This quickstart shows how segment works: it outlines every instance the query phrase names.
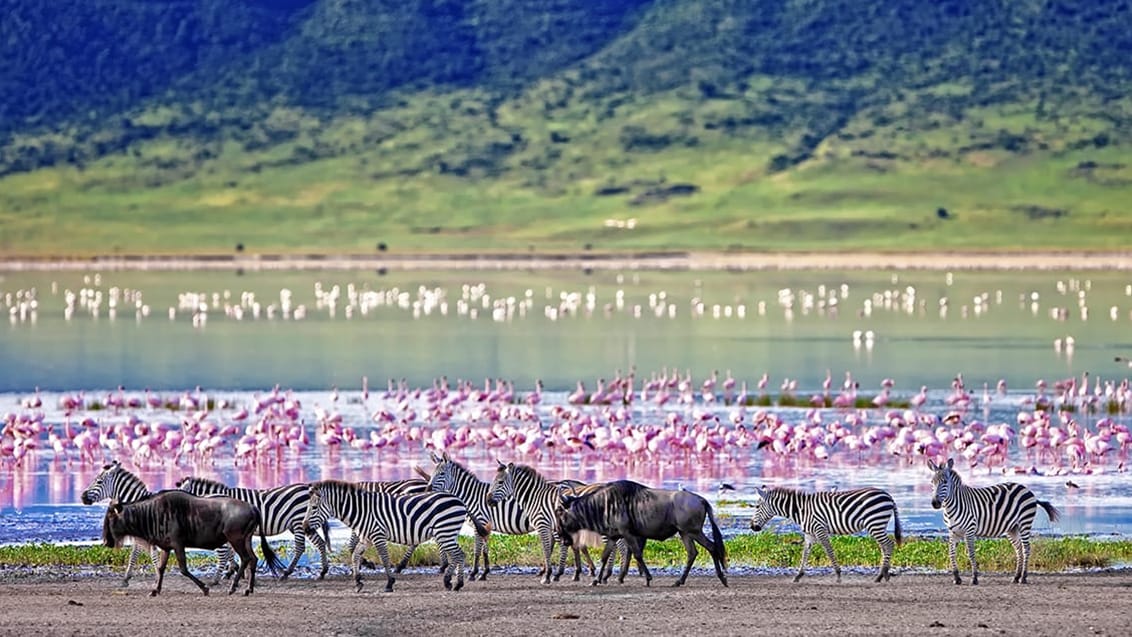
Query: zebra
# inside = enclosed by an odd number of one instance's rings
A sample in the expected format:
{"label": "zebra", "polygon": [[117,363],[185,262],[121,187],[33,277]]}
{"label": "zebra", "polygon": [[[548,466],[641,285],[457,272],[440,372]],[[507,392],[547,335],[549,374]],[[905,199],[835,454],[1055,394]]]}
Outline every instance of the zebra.
{"label": "zebra", "polygon": [[[464,585],[465,554],[456,541],[468,511],[456,496],[440,493],[431,493],[400,496],[385,493],[368,491],[356,484],[334,480],[311,483],[308,488],[310,503],[306,517],[335,517],[354,530],[362,540],[353,551],[352,562],[356,591],[361,592],[363,585],[359,571],[361,556],[368,544],[373,544],[381,558],[387,577],[385,592],[392,592],[395,579],[392,572],[387,543],[392,542],[414,546],[431,538],[438,543],[441,553],[448,558],[449,564],[443,580],[446,589],[459,591]],[[458,580],[453,588],[452,577],[454,569]],[[480,527],[476,531],[485,535],[487,530]]]}
{"label": "zebra", "polygon": [[[309,496],[308,485],[303,482],[265,490],[232,487],[216,481],[199,477],[186,477],[176,483],[177,488],[198,496],[208,496],[217,495],[231,497],[248,503],[262,512],[262,525],[266,535],[275,535],[290,531],[294,536],[293,555],[289,564],[280,578],[286,580],[294,570],[305,549],[307,533],[303,523],[307,516]],[[318,579],[325,579],[329,566],[327,525],[325,518],[318,518],[318,523],[323,529],[326,540],[316,531],[310,533],[310,538],[320,552],[322,568]],[[214,584],[220,581],[221,574],[227,570],[231,557],[231,552],[226,545],[217,551],[219,559]]]}
{"label": "zebra", "polygon": [[561,503],[562,495],[566,488],[560,484],[546,479],[531,467],[512,463],[504,464],[500,461],[496,474],[490,485],[487,501],[490,506],[509,500],[516,501],[527,517],[532,529],[538,534],[543,551],[545,567],[542,583],[550,584],[552,571],[551,559],[556,538],[555,508]]}
{"label": "zebra", "polygon": [[[513,499],[501,500],[489,505],[488,496],[491,484],[481,480],[461,464],[451,459],[446,452],[440,457],[433,452],[429,454],[434,465],[428,485],[430,491],[454,494],[463,501],[469,512],[469,517],[477,517],[488,529],[499,533],[515,535],[525,535],[535,530],[519,504]],[[480,554],[483,556],[484,570],[479,580],[485,580],[490,569],[489,562],[488,538],[476,535],[473,556],[473,567],[469,579],[473,581],[477,578]],[[553,577],[554,581],[558,581],[564,572],[567,555],[567,548],[564,544],[561,550],[558,570]],[[579,581],[581,574],[581,549],[574,547],[575,565],[574,581]],[[573,480],[562,480],[557,483],[561,488],[584,489],[586,484]],[[588,551],[584,556],[592,573],[596,571]],[[430,475],[422,471],[421,475]]]}
{"label": "zebra", "polygon": [[[84,505],[90,505],[107,499],[124,504],[130,504],[150,497],[154,492],[150,491],[139,477],[121,466],[119,460],[115,460],[103,466],[102,470],[81,495],[81,500]],[[159,553],[156,547],[151,546],[135,537],[134,542],[128,558],[125,572],[121,587],[128,587],[134,565],[144,546],[149,546],[151,560],[156,573],[158,567]]]}
{"label": "zebra", "polygon": [[[387,493],[394,495],[403,495],[428,493],[428,484],[426,480],[415,478],[410,478],[401,480],[387,481],[361,481],[354,483],[367,491]],[[406,568],[416,547],[412,545],[405,553],[403,557],[395,567],[394,572],[399,574]],[[358,544],[359,540],[358,534],[352,530],[346,546],[347,554],[352,555]],[[367,559],[363,559],[361,565],[368,569],[376,569],[377,565]],[[442,560],[441,571],[445,569],[446,565]]]}
{"label": "zebra", "polygon": [[[846,491],[808,493],[782,488],[765,489],[755,488],[754,513],[749,527],[757,533],[773,518],[779,516],[790,519],[799,524],[804,535],[804,542],[800,568],[793,581],[798,582],[804,575],[809,555],[814,541],[820,543],[834,569],[837,581],[841,582],[841,569],[835,557],[830,540],[831,535],[850,534],[865,530],[877,541],[882,554],[880,569],[874,582],[889,581],[893,547],[903,543],[902,531],[895,503],[888,492],[875,488],[863,488]],[[888,535],[887,528],[890,517],[894,523],[895,542]]]}
{"label": "zebra", "polygon": [[943,509],[943,520],[949,531],[949,557],[955,584],[962,584],[957,563],[957,543],[964,539],[972,571],[972,585],[978,585],[978,572],[975,554],[975,538],[1006,536],[1014,548],[1016,561],[1013,583],[1027,583],[1031,528],[1039,505],[1045,510],[1051,522],[1059,521],[1060,511],[1049,502],[1040,500],[1024,485],[1010,482],[981,487],[969,487],[964,485],[958,473],[953,470],[954,459],[949,459],[945,464],[936,464],[929,460],[928,465],[933,474],[931,481],[933,487],[932,508]]}

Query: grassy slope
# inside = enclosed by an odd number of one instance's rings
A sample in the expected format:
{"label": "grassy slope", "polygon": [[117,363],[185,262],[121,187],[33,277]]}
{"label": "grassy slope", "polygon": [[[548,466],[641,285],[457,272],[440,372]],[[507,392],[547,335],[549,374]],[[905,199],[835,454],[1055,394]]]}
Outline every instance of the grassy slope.
{"label": "grassy slope", "polygon": [[[162,133],[78,165],[62,164],[0,178],[0,255],[230,252],[240,242],[251,252],[371,252],[379,241],[396,251],[577,250],[588,244],[597,249],[797,250],[802,249],[1123,249],[1132,227],[1131,135],[1126,127],[1132,99],[1083,86],[1050,93],[1021,80],[977,89],[991,98],[967,99],[975,89],[968,79],[927,74],[913,82],[886,84],[876,71],[819,81],[744,72],[740,77],[708,65],[711,46],[692,46],[696,38],[741,58],[743,35],[694,32],[661,53],[655,47],[687,25],[721,24],[727,14],[703,16],[692,5],[669,0],[644,15],[639,26],[569,70],[550,72],[508,97],[479,88],[438,88],[410,91],[393,107],[352,113],[276,107],[263,126],[287,132],[271,144],[249,145],[225,137]],[[679,183],[696,184],[698,193],[633,205],[642,192]],[[151,103],[131,110],[134,123],[154,122],[155,130],[178,115]],[[679,65],[683,45],[700,62],[673,80],[664,74]],[[637,220],[633,230],[606,227],[609,220]],[[769,165],[778,155],[798,158],[779,169]],[[613,185],[627,192],[603,197],[594,192]],[[660,87],[638,88],[651,79]]]}

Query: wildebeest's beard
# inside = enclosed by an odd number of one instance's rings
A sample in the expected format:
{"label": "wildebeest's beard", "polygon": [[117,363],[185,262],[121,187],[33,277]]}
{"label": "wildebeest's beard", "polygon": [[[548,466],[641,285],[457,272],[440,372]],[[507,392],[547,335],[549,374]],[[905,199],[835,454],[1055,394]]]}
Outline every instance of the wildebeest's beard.
{"label": "wildebeest's beard", "polygon": [[570,513],[569,509],[561,506],[555,510],[556,525],[561,540],[564,546],[569,547],[573,546],[574,542],[574,538],[573,534],[580,529],[580,526]]}
{"label": "wildebeest's beard", "polygon": [[102,537],[104,545],[110,548],[117,548],[121,546],[122,542],[122,538],[120,533],[122,525],[122,520],[120,514],[111,508],[105,515],[104,520]]}

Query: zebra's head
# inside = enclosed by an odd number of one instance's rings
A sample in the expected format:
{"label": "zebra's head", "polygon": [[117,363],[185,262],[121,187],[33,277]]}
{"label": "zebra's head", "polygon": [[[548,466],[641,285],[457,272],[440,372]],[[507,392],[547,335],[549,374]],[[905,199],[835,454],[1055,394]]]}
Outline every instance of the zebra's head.
{"label": "zebra's head", "polygon": [[302,523],[302,527],[307,534],[311,533],[316,531],[314,521],[323,521],[332,517],[327,510],[328,506],[323,494],[324,483],[316,482],[309,484],[307,510]]}
{"label": "zebra's head", "polygon": [[456,485],[455,474],[455,463],[451,460],[445,451],[442,456],[437,456],[434,452],[430,452],[430,456],[434,464],[434,467],[428,483],[428,490],[433,492],[450,493],[454,493]]}
{"label": "zebra's head", "polygon": [[499,465],[496,474],[489,487],[487,499],[489,505],[493,506],[500,502],[513,498],[515,494],[514,473],[513,474],[514,464],[512,463],[504,464],[497,460]]}
{"label": "zebra's head", "polygon": [[119,461],[116,460],[108,464],[104,465],[103,469],[81,495],[81,500],[84,505],[90,505],[103,500],[116,497],[116,479],[122,469]]}
{"label": "zebra's head", "polygon": [[752,531],[757,532],[761,531],[766,524],[772,519],[778,515],[777,509],[772,504],[770,500],[770,492],[762,488],[756,488],[753,501],[753,516],[750,522],[750,527]]}
{"label": "zebra's head", "polygon": [[950,457],[945,464],[936,464],[932,461],[928,460],[928,467],[933,473],[931,480],[933,495],[931,504],[934,509],[940,509],[947,500],[949,500],[954,489],[960,482],[959,476],[953,469],[954,459]]}

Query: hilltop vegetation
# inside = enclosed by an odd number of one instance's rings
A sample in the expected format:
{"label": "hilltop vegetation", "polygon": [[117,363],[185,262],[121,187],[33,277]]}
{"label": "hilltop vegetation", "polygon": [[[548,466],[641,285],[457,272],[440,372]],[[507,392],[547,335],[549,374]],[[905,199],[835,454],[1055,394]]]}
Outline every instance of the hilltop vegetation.
{"label": "hilltop vegetation", "polygon": [[0,104],[0,254],[230,251],[239,243],[254,251],[371,251],[378,241],[403,250],[688,249],[1123,248],[1132,228],[1126,201],[1132,201],[1132,61],[1132,8],[1127,0],[1045,1],[792,0],[787,2],[518,0],[241,0],[55,3],[13,0],[0,29],[0,92],[21,97]]}

